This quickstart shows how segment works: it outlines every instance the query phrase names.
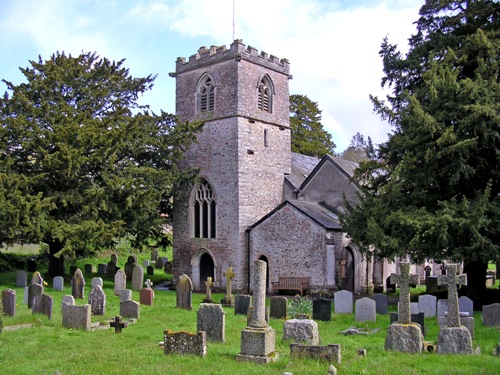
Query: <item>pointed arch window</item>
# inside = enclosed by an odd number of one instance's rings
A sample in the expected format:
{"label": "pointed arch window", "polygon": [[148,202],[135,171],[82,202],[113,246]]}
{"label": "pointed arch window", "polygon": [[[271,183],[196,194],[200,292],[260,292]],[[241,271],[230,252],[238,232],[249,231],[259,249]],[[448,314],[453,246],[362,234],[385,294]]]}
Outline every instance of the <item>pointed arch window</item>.
{"label": "pointed arch window", "polygon": [[215,87],[213,79],[208,75],[204,75],[200,81],[197,92],[198,100],[198,112],[204,112],[213,111],[215,107]]}
{"label": "pointed arch window", "polygon": [[204,178],[195,188],[192,207],[193,212],[192,219],[192,225],[193,229],[192,233],[194,238],[216,238],[216,203],[212,187]]}
{"label": "pointed arch window", "polygon": [[271,80],[269,76],[265,75],[260,80],[258,86],[258,108],[263,111],[267,112],[272,113],[272,105],[273,89],[273,85]]}

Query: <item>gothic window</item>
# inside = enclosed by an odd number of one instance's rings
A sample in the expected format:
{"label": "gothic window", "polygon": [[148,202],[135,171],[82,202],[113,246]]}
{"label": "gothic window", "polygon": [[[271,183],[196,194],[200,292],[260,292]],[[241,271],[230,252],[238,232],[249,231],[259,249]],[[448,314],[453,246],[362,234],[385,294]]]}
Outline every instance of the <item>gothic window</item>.
{"label": "gothic window", "polygon": [[206,180],[202,180],[195,188],[192,209],[193,229],[192,233],[194,238],[216,238],[216,204],[215,199],[211,185]]}
{"label": "gothic window", "polygon": [[213,80],[209,75],[204,75],[199,84],[197,92],[198,98],[198,111],[201,112],[213,111],[215,106],[215,88]]}
{"label": "gothic window", "polygon": [[258,108],[266,112],[272,113],[272,103],[273,89],[272,82],[269,77],[270,76],[264,75],[260,80],[258,86]]}

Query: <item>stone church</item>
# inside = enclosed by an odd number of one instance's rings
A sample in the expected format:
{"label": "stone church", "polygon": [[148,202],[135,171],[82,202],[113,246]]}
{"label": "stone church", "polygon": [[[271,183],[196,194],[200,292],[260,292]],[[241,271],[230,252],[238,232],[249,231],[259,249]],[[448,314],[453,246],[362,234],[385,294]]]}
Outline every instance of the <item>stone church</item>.
{"label": "stone church", "polygon": [[203,47],[188,59],[177,58],[175,73],[170,73],[176,80],[176,113],[181,121],[205,120],[205,126],[198,136],[198,141],[185,154],[184,165],[200,168],[199,182],[187,188],[184,197],[175,202],[173,221],[174,236],[173,251],[174,280],[184,273],[192,279],[194,289],[202,292],[207,277],[212,277],[217,288],[222,289],[226,283],[224,273],[230,265],[236,275],[233,281],[233,291],[250,291],[251,265],[256,260],[264,260],[268,266],[267,287],[271,292],[271,283],[281,276],[305,276],[310,278],[310,292],[330,293],[343,288],[359,294],[383,289],[387,278],[397,267],[386,261],[375,261],[362,256],[342,229],[338,215],[343,212],[343,196],[355,203],[358,187],[350,181],[357,164],[328,155],[320,159],[291,152],[291,129],[289,123],[289,82],[291,78],[289,62],[244,45],[241,40],[236,40],[228,47]]}

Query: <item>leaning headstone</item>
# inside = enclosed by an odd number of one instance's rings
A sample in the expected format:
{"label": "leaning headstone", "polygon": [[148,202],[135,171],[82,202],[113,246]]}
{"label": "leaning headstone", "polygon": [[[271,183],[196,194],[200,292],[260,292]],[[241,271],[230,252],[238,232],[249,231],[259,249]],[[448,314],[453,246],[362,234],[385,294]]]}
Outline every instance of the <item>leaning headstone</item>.
{"label": "leaning headstone", "polygon": [[312,314],[313,320],[324,321],[331,321],[331,301],[332,300],[320,298],[322,299],[315,299],[311,302],[313,302],[313,309]]}
{"label": "leaning headstone", "polygon": [[376,306],[375,301],[367,297],[363,297],[363,298],[356,300],[355,315],[355,322],[362,322],[369,321],[376,322]]}
{"label": "leaning headstone", "polygon": [[46,315],[50,320],[52,316],[53,299],[49,295],[42,293],[37,295],[33,298],[32,313],[33,314],[39,314]]}
{"label": "leaning headstone", "polygon": [[120,302],[120,315],[124,317],[138,319],[140,318],[140,304],[134,301],[122,301],[124,302]]}
{"label": "leaning headstone", "polygon": [[437,302],[437,317],[443,317],[447,316],[448,308],[448,300],[446,299],[438,299]]}
{"label": "leaning headstone", "polygon": [[184,331],[179,332],[175,332],[168,330],[164,330],[164,354],[193,355],[204,357],[206,356],[207,349],[206,344],[206,334],[204,331],[200,331],[196,334],[192,334]]}
{"label": "leaning headstone", "polygon": [[447,325],[441,328],[438,335],[437,344],[437,353],[442,354],[472,354],[472,338],[468,329],[461,324],[460,320],[459,305],[458,300],[457,285],[467,285],[467,274],[457,275],[457,264],[450,264],[446,266],[446,275],[442,275],[438,277],[438,285],[447,285],[448,289],[448,304]]}
{"label": "leaning headstone", "polygon": [[207,277],[207,280],[205,281],[206,291],[206,295],[204,299],[203,300],[204,303],[213,303],[211,292],[211,288],[216,284],[212,281],[212,277]]}
{"label": "leaning headstone", "polygon": [[63,303],[62,310],[62,323],[63,327],[70,329],[79,329],[90,330],[91,322],[91,306],[87,304],[81,306],[71,305],[67,303]]}
{"label": "leaning headstone", "polygon": [[85,280],[83,275],[80,269],[77,269],[75,272],[73,277],[71,281],[72,294],[75,299],[83,299],[84,297],[84,292]]}
{"label": "leaning headstone", "polygon": [[339,344],[332,344],[325,346],[320,346],[302,345],[294,343],[290,345],[290,359],[301,359],[308,358],[313,359],[319,361],[325,361],[329,363],[341,363],[341,348]]}
{"label": "leaning headstone", "polygon": [[482,313],[482,317],[483,325],[488,326],[500,326],[500,303],[496,303],[492,304],[483,306]]}
{"label": "leaning headstone", "polygon": [[159,255],[158,250],[154,249],[151,251],[151,255],[150,259],[152,262],[156,262],[158,258]]}
{"label": "leaning headstone", "polygon": [[118,255],[116,253],[112,253],[114,254],[111,254],[110,261],[114,263],[116,267],[118,264]]}
{"label": "leaning headstone", "polygon": [[30,284],[32,285],[28,286],[28,300],[27,302],[28,308],[32,308],[34,298],[44,292],[44,289],[42,285],[38,284]]}
{"label": "leaning headstone", "polygon": [[3,313],[7,316],[15,316],[16,306],[16,291],[12,289],[6,289],[2,291],[2,297]]}
{"label": "leaning headstone", "polygon": [[126,289],[126,280],[127,278],[125,272],[121,269],[119,269],[114,276],[115,283],[114,287],[114,291],[115,295],[119,296],[121,292],[121,291]]}
{"label": "leaning headstone", "polygon": [[248,295],[241,295],[241,294],[236,296],[234,309],[235,315],[247,315],[248,311],[248,309],[252,304],[252,296]]}
{"label": "leaning headstone", "polygon": [[106,274],[107,265],[103,263],[99,263],[101,264],[98,264],[98,274],[101,276],[107,275]]}
{"label": "leaning headstone", "polygon": [[141,289],[139,293],[140,300],[140,304],[145,305],[151,306],[153,303],[153,298],[154,294],[153,290],[148,288],[143,288],[145,289]]}
{"label": "leaning headstone", "polygon": [[334,295],[334,309],[335,313],[339,314],[348,313],[353,313],[353,293],[349,291],[345,290],[340,290],[342,291],[335,292]]}
{"label": "leaning headstone", "polygon": [[418,298],[418,311],[424,313],[425,317],[435,317],[436,315],[436,310],[437,298],[432,295],[426,294],[424,295],[420,295]]}
{"label": "leaning headstone", "polygon": [[120,300],[120,302],[129,301],[133,300],[132,299],[132,291],[128,289],[124,289],[120,291],[120,296],[119,294]]}
{"label": "leaning headstone", "polygon": [[43,286],[43,281],[44,281],[40,273],[41,272],[35,271],[32,276],[31,283],[32,284],[38,284]]}
{"label": "leaning headstone", "polygon": [[193,287],[191,279],[186,275],[184,274],[179,277],[176,287],[176,307],[182,309],[188,310],[192,310],[192,293]]}
{"label": "leaning headstone", "polygon": [[296,343],[306,343],[309,345],[319,345],[320,339],[318,325],[314,320],[308,319],[289,319],[284,322],[283,335],[283,340],[287,340],[291,339]]}
{"label": "leaning headstone", "polygon": [[140,265],[136,265],[133,270],[132,277],[132,290],[141,290],[144,283],[144,274],[143,267]]}
{"label": "leaning headstone", "polygon": [[53,278],[53,289],[59,291],[63,291],[64,287],[64,278],[61,276],[57,276]]}
{"label": "leaning headstone", "polygon": [[278,296],[274,296],[270,298],[270,316],[277,319],[286,319],[288,312],[288,300],[286,297]]}
{"label": "leaning headstone", "polygon": [[[241,353],[235,358],[239,361],[250,361],[258,363],[268,363],[277,361],[279,356],[275,349],[275,333],[274,329],[270,327],[266,321],[265,313],[266,293],[266,272],[267,266],[266,262],[258,260],[254,262],[252,272],[253,307],[252,314],[252,318],[247,328],[241,331]],[[229,285],[230,284],[229,271],[226,276]]]}
{"label": "leaning headstone", "polygon": [[88,302],[91,306],[91,314],[96,315],[104,315],[106,306],[106,295],[101,286],[102,285],[96,285],[89,294]]}
{"label": "leaning headstone", "polygon": [[474,311],[473,306],[473,302],[469,297],[465,296],[461,296],[458,300],[459,306],[459,310],[462,314],[462,312],[468,313],[468,317],[473,317],[473,313]]}
{"label": "leaning headstone", "polygon": [[112,261],[110,261],[106,266],[106,276],[110,277],[114,277],[117,269],[116,264]]}
{"label": "leaning headstone", "polygon": [[224,297],[221,302],[223,306],[233,307],[235,302],[232,293],[232,281],[236,275],[233,271],[232,267],[230,266],[224,274],[222,275],[226,277],[226,292]]}
{"label": "leaning headstone", "polygon": [[220,304],[202,303],[197,313],[197,331],[206,331],[206,340],[214,342],[225,342],[225,312]]}
{"label": "leaning headstone", "polygon": [[373,295],[369,297],[374,300],[376,304],[376,313],[385,315],[388,314],[388,302],[387,295],[378,293],[379,294],[373,294]]}
{"label": "leaning headstone", "polygon": [[86,275],[92,274],[93,272],[93,268],[91,264],[85,264],[84,267],[84,271]]}
{"label": "leaning headstone", "polygon": [[18,270],[16,276],[16,287],[23,287],[23,288],[27,286],[27,272],[24,270]]}
{"label": "leaning headstone", "polygon": [[104,287],[103,286],[103,282],[102,278],[98,277],[94,277],[93,279],[92,277],[91,284],[93,290],[96,286]]}
{"label": "leaning headstone", "polygon": [[154,275],[154,267],[152,265],[148,265],[150,266],[147,266],[146,271],[147,271],[147,275],[150,276]]}

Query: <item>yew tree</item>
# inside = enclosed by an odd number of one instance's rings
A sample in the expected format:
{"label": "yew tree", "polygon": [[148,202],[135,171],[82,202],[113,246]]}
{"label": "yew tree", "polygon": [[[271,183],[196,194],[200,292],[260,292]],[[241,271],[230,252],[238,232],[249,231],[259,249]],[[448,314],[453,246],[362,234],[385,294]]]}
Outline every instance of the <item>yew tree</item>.
{"label": "yew tree", "polygon": [[483,0],[469,1],[427,0],[420,10],[416,33],[409,38],[410,50],[404,55],[385,38],[381,51],[385,75],[381,83],[392,91],[386,99],[372,98],[376,111],[392,124],[394,130],[388,141],[380,145],[376,158],[363,165],[356,175],[364,187],[359,206],[349,208],[349,214],[343,219],[345,227],[354,241],[366,252],[373,244],[376,256],[392,258],[408,256],[412,261],[421,262],[427,259],[463,263],[468,279],[467,294],[478,300],[485,291],[486,264],[500,255],[500,89],[499,81],[500,31],[500,5],[497,1]]}
{"label": "yew tree", "polygon": [[160,231],[165,217],[171,211],[170,202],[177,185],[192,177],[192,171],[180,171],[177,165],[184,151],[195,138],[199,124],[179,123],[174,116],[163,112],[157,115],[139,102],[140,95],[152,88],[155,77],[134,78],[124,66],[124,61],[114,62],[91,53],[83,53],[77,57],[58,52],[46,61],[30,61],[30,66],[21,70],[27,82],[16,85],[4,80],[8,89],[0,101],[0,242],[46,243],[50,252],[49,274],[63,274],[63,254],[81,255],[112,244],[121,236],[130,235],[138,247]]}

